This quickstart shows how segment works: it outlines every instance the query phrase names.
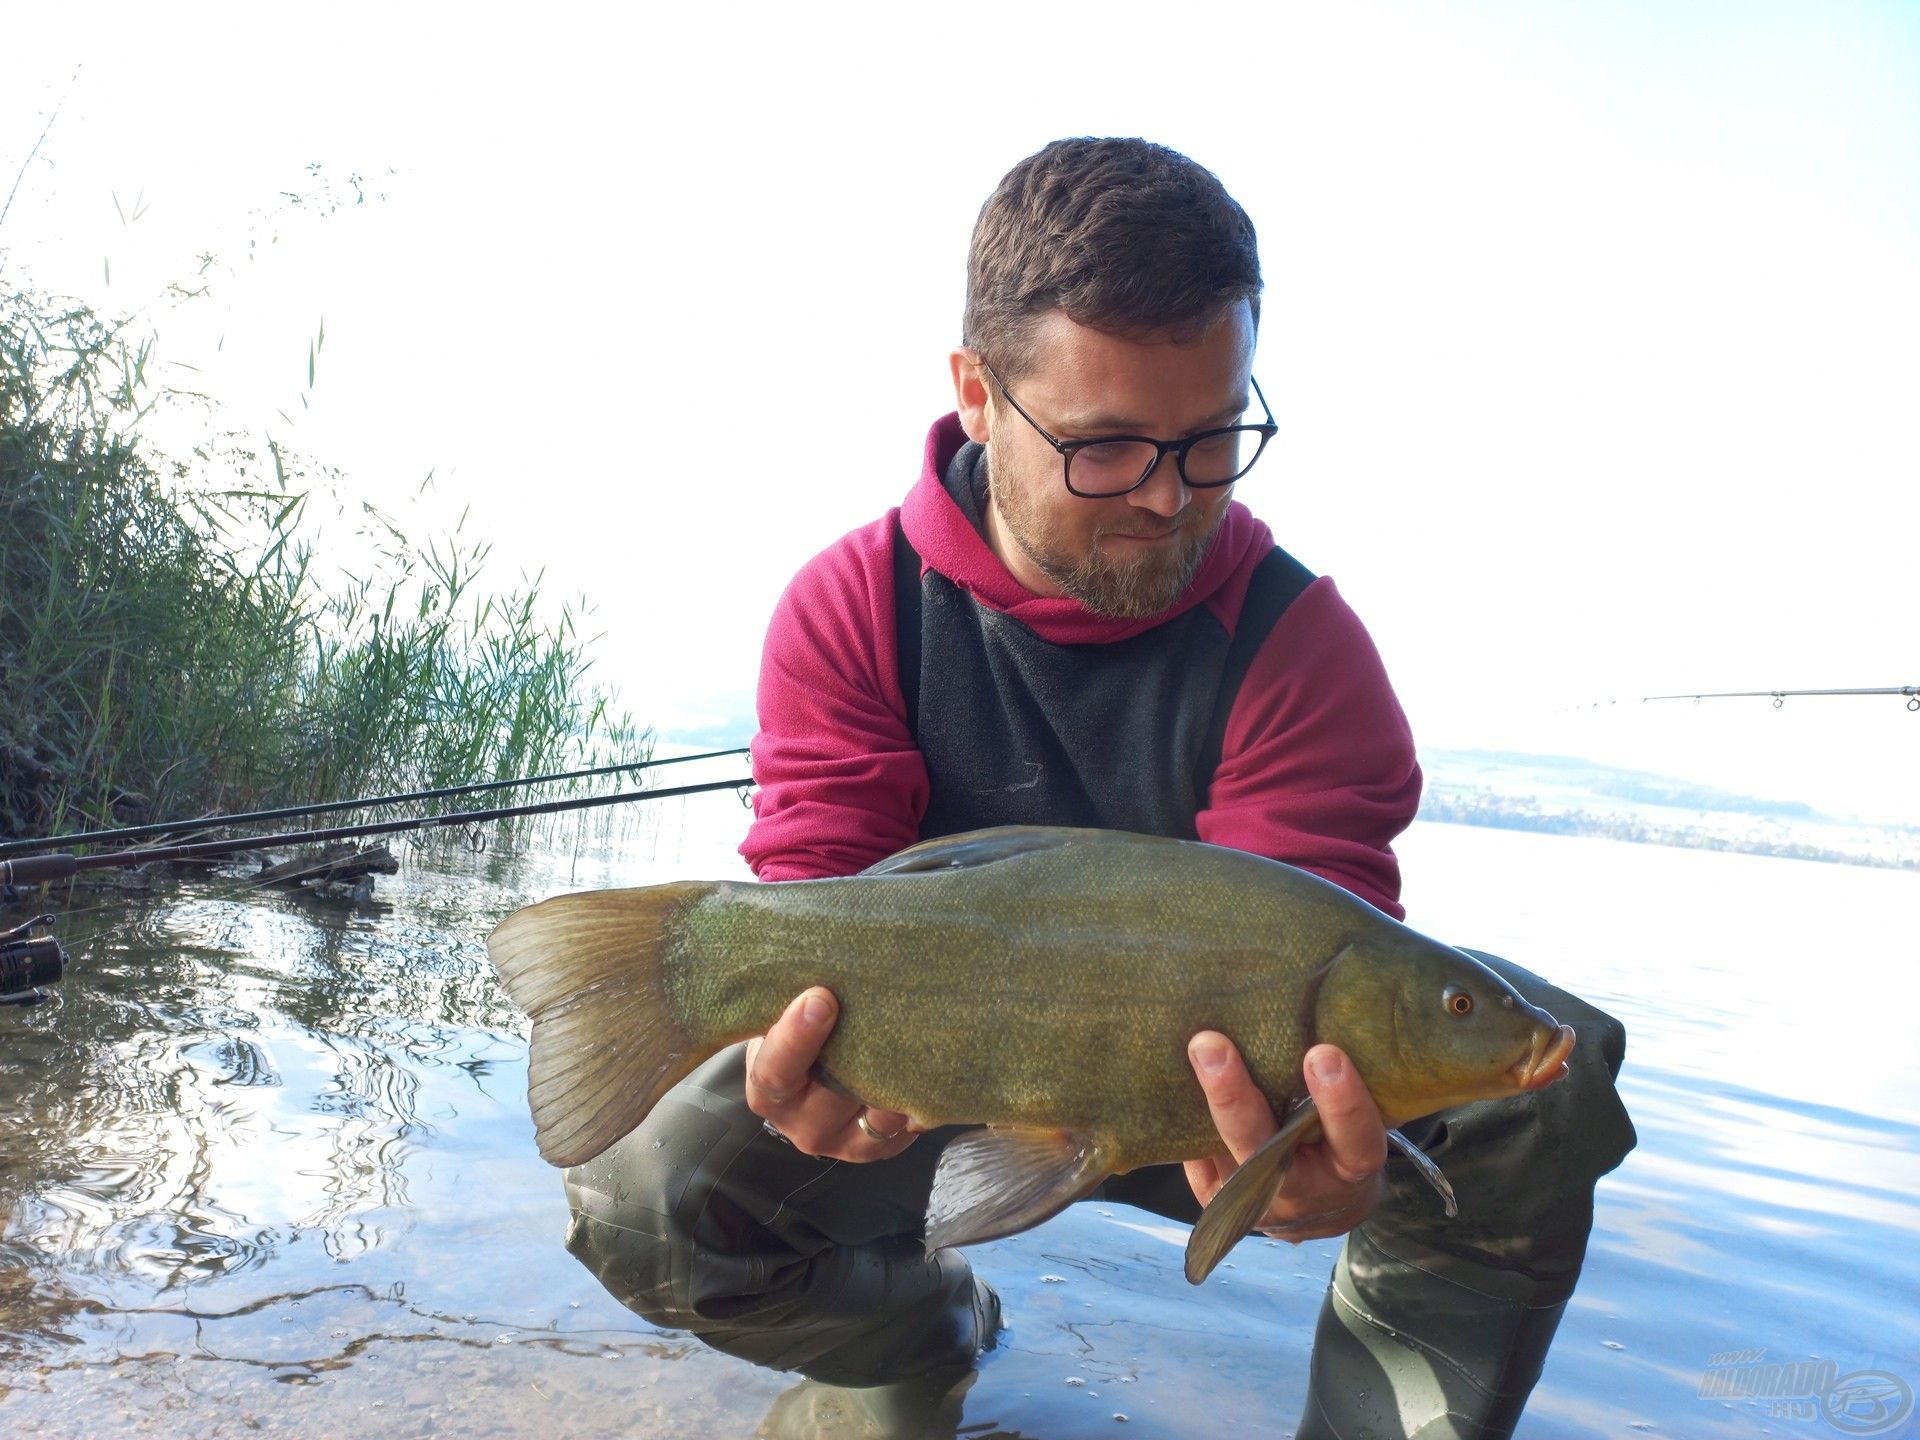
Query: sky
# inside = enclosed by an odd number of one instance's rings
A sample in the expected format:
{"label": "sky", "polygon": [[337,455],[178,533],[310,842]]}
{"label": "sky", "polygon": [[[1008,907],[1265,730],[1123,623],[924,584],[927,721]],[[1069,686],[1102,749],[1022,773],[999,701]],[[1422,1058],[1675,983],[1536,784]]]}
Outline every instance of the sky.
{"label": "sky", "polygon": [[[1141,134],[1182,149],[1219,174],[1258,226],[1266,285],[1256,371],[1281,433],[1238,494],[1311,569],[1332,576],[1373,632],[1423,748],[1502,748],[1582,755],[1867,817],[1920,823],[1920,718],[1894,698],[1641,704],[1670,692],[1920,684],[1914,539],[1920,524],[1920,4],[1356,0],[1342,5],[681,7],[683,14],[471,7],[43,7],[9,20],[9,82],[0,99],[1,275],[154,318],[167,375],[218,395],[229,419],[340,470],[342,493],[490,543],[495,584],[529,573],[591,605],[600,678],[667,737],[747,739],[760,640],[777,594],[806,558],[897,502],[916,476],[926,426],[952,406],[946,354],[958,337],[967,238],[980,204],[1009,165],[1061,134]],[[187,306],[163,298],[207,256],[211,293]]]}

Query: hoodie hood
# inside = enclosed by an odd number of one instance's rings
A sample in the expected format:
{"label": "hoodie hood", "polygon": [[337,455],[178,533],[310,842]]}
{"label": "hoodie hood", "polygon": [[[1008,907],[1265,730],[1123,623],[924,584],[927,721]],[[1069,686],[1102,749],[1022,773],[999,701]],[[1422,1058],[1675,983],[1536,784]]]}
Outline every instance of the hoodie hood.
{"label": "hoodie hood", "polygon": [[1270,529],[1237,501],[1231,501],[1194,579],[1170,607],[1155,615],[1131,620],[1098,615],[1073,598],[1036,596],[1010,573],[947,490],[941,477],[967,439],[955,412],[935,422],[927,437],[920,478],[901,505],[901,524],[924,566],[940,572],[979,603],[1016,619],[1047,641],[1062,644],[1111,643],[1141,633],[1203,604],[1213,611],[1230,633],[1252,572],[1274,543]]}

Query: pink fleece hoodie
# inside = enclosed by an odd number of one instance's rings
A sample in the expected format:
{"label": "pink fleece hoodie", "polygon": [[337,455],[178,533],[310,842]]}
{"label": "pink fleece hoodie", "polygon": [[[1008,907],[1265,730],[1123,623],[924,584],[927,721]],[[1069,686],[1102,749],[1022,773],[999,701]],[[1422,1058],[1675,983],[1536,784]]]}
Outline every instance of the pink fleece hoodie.
{"label": "pink fleece hoodie", "polygon": [[[850,874],[914,842],[930,794],[925,766],[908,729],[898,677],[892,580],[892,512],[831,545],[798,572],[776,607],[764,647],[758,692],[759,732],[753,743],[755,820],[740,851],[761,880],[783,880]],[[1195,817],[1199,838],[1306,867],[1400,919],[1399,870],[1390,844],[1415,814],[1422,784],[1409,729],[1371,638],[1327,577],[1320,577],[1288,607],[1260,650],[1233,706],[1206,808]],[[1274,543],[1268,527],[1233,501],[1194,581],[1170,610],[1140,621],[1098,616],[1073,599],[1032,595],[1012,576],[949,496],[939,477],[966,437],[951,414],[930,429],[920,478],[897,513],[923,564],[945,575],[977,602],[1018,620],[1051,642],[1086,644],[1121,640],[1204,604],[1231,635],[1253,570]]]}

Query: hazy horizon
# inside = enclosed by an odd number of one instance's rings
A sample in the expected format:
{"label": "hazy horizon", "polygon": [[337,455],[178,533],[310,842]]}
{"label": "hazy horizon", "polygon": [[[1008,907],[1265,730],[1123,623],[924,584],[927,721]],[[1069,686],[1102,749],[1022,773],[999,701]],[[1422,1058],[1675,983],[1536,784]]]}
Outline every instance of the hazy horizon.
{"label": "hazy horizon", "polygon": [[[781,586],[808,556],[897,503],[915,476],[926,425],[950,407],[944,356],[956,337],[967,236],[980,202],[1010,163],[1061,133],[1146,133],[1219,172],[1259,227],[1267,285],[1256,369],[1282,432],[1238,494],[1311,569],[1331,575],[1373,632],[1422,746],[1573,754],[1889,821],[1920,816],[1919,718],[1895,699],[1640,705],[1652,693],[1920,684],[1910,538],[1920,531],[1920,348],[1920,10],[1891,4],[1670,6],[1622,0],[1549,11],[1507,0],[1416,6],[1376,0],[1325,10],[1189,6],[1178,35],[1189,48],[1217,35],[1252,58],[1243,86],[1120,85],[1159,11],[997,12],[1020,27],[957,27],[878,10],[850,44],[794,12],[553,19],[532,30],[346,5],[323,20],[234,10],[195,27],[142,11],[16,16],[14,83],[0,100],[0,181],[20,180],[0,236],[0,274],[155,318],[160,375],[218,395],[229,419],[343,471],[342,494],[493,542],[496,583],[535,571],[592,602],[598,675],[664,735],[708,737],[750,715],[761,633]],[[212,254],[210,297],[181,309],[160,298]]]}

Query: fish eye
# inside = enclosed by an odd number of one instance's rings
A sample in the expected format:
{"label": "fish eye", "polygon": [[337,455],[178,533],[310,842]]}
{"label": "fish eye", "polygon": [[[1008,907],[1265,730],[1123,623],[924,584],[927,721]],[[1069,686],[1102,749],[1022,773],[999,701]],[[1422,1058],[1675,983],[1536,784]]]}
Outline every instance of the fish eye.
{"label": "fish eye", "polygon": [[1455,1016],[1465,1016],[1474,1009],[1474,1000],[1470,992],[1458,986],[1448,985],[1443,992],[1443,1004]]}

